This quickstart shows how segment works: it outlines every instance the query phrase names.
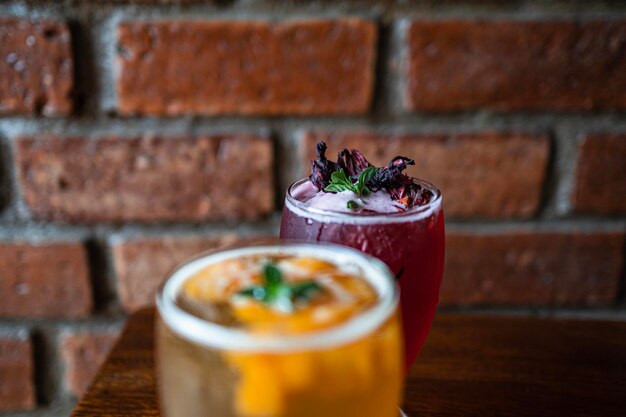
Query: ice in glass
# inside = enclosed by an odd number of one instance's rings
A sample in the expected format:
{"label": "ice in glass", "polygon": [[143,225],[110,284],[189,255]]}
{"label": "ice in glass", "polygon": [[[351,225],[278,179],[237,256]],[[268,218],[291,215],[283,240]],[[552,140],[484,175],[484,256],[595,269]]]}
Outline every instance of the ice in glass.
{"label": "ice in glass", "polygon": [[398,294],[392,274],[382,262],[351,249],[334,245],[323,245],[286,243],[236,248],[202,256],[180,267],[164,283],[157,297],[157,365],[161,405],[164,417],[305,417],[309,416],[344,417],[396,417],[402,390],[402,345],[398,309]]}

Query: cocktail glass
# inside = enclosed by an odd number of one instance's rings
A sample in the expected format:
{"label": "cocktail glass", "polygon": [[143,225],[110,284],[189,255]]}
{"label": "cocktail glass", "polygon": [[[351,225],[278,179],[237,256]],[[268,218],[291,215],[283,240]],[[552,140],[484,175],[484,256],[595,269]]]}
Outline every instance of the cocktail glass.
{"label": "cocktail glass", "polygon": [[[239,247],[198,257],[175,270],[163,284],[157,295],[158,318],[156,328],[156,356],[161,408],[165,417],[336,417],[397,417],[397,407],[402,391],[402,347],[398,308],[399,296],[393,275],[381,261],[352,249],[336,245],[300,244],[283,242],[271,245]],[[374,288],[377,298],[372,306],[333,327],[308,333],[288,334],[256,334],[246,330],[204,320],[183,310],[177,301],[183,284],[202,269],[217,263],[255,255],[273,256],[292,255],[319,259],[342,265],[348,265]]]}
{"label": "cocktail glass", "polygon": [[405,371],[408,371],[419,354],[431,327],[438,302],[444,264],[445,239],[444,232],[444,218],[441,193],[433,184],[417,179],[413,179],[433,194],[428,204],[412,208],[406,211],[390,214],[373,214],[351,213],[318,209],[294,197],[294,190],[306,182],[308,177],[295,182],[287,189],[280,230],[280,239],[331,242],[356,248],[383,261],[395,275],[400,287],[400,299],[405,345]]}

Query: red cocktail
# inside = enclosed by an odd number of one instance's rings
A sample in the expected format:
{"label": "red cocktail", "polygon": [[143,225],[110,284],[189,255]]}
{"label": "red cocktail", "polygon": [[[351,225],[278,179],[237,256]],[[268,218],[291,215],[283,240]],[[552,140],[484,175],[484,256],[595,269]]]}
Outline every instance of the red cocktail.
{"label": "red cocktail", "polygon": [[[385,262],[397,277],[401,290],[401,308],[405,341],[405,366],[407,371],[417,357],[431,327],[438,302],[444,263],[444,220],[441,192],[430,183],[412,178],[411,180],[429,194],[427,203],[400,211],[383,213],[372,210],[374,203],[370,203],[368,210],[344,210],[345,202],[338,211],[309,204],[318,192],[308,178],[297,181],[287,191],[282,217],[280,235],[281,239],[290,239],[332,242],[352,247],[374,256]],[[344,198],[352,198],[346,191]],[[362,206],[368,201],[359,200]]]}

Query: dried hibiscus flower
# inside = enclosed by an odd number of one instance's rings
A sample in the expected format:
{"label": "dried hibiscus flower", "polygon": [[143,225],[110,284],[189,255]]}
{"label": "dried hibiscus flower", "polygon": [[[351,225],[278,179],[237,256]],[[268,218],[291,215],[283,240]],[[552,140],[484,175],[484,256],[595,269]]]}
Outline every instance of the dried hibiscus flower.
{"label": "dried hibiscus flower", "polygon": [[331,181],[331,177],[332,173],[340,169],[339,165],[328,160],[325,155],[327,147],[324,142],[319,142],[316,146],[317,160],[313,160],[311,166],[311,175],[308,177],[318,190],[323,190]]}
{"label": "dried hibiscus flower", "polygon": [[380,168],[374,167],[369,163],[362,153],[357,150],[344,149],[339,152],[337,163],[328,160],[325,155],[327,147],[323,141],[316,144],[317,160],[312,161],[311,174],[309,178],[316,188],[325,192],[338,192],[349,189],[359,195],[365,195],[371,191],[375,192],[381,190],[387,191],[393,200],[399,202],[408,208],[427,204],[432,196],[431,192],[402,172],[409,166],[415,164],[413,160],[402,156],[397,156],[385,167]]}

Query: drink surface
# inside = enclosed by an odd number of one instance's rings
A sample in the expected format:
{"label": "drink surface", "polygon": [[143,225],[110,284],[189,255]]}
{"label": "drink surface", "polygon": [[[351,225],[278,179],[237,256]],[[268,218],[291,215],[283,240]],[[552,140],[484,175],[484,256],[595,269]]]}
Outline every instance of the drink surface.
{"label": "drink surface", "polygon": [[[405,367],[407,371],[419,354],[431,327],[438,302],[444,263],[444,219],[440,194],[433,186],[425,182],[419,182],[433,195],[428,205],[398,211],[396,203],[381,194],[389,209],[364,212],[344,209],[337,194],[319,192],[311,187],[311,183],[305,179],[295,183],[288,191],[282,215],[280,234],[281,239],[330,242],[349,246],[376,257],[386,263],[396,277],[401,290],[400,296],[405,346]],[[327,194],[326,200],[334,202],[331,209],[321,208],[315,199],[321,194]]]}
{"label": "drink surface", "polygon": [[[359,196],[351,191],[345,191],[337,193],[329,193],[322,191],[318,191],[310,181],[306,181],[301,183],[292,190],[293,197],[299,201],[306,202],[308,206],[321,210],[325,210],[337,212],[367,214],[396,213],[407,210],[402,204],[392,199],[389,193],[383,190],[378,191],[364,196]],[[349,208],[347,203],[351,201],[355,202],[356,208]]]}
{"label": "drink surface", "polygon": [[[260,334],[281,334],[285,335],[320,330],[338,325],[372,306],[376,302],[377,294],[369,283],[344,266],[314,257],[305,257],[268,255],[242,257],[207,266],[188,279],[183,285],[177,299],[179,307],[200,318],[228,326],[241,328]],[[261,301],[254,296],[256,290],[260,299],[273,289],[265,286],[267,267],[278,280],[273,300]]]}
{"label": "drink surface", "polygon": [[[315,256],[314,250],[306,256],[283,253],[259,253],[226,259],[197,268],[173,287],[175,307],[193,319],[233,334],[220,341],[218,333],[193,340],[184,328],[169,320],[160,300],[160,319],[157,326],[157,355],[163,416],[267,417],[348,416],[396,417],[402,389],[402,346],[395,294],[388,275],[372,280],[380,267],[375,264],[342,262],[358,253],[342,258],[342,248],[335,252],[326,247],[324,257]],[[338,335],[328,343],[320,343],[332,333]],[[248,339],[239,345],[236,338],[243,335]],[[268,344],[268,339],[285,343],[276,345]],[[354,332],[355,327],[365,325],[364,331]],[[276,293],[284,291],[282,302]],[[263,297],[274,290],[273,297]],[[176,272],[168,282],[177,279]],[[167,282],[163,291],[167,294]]]}

